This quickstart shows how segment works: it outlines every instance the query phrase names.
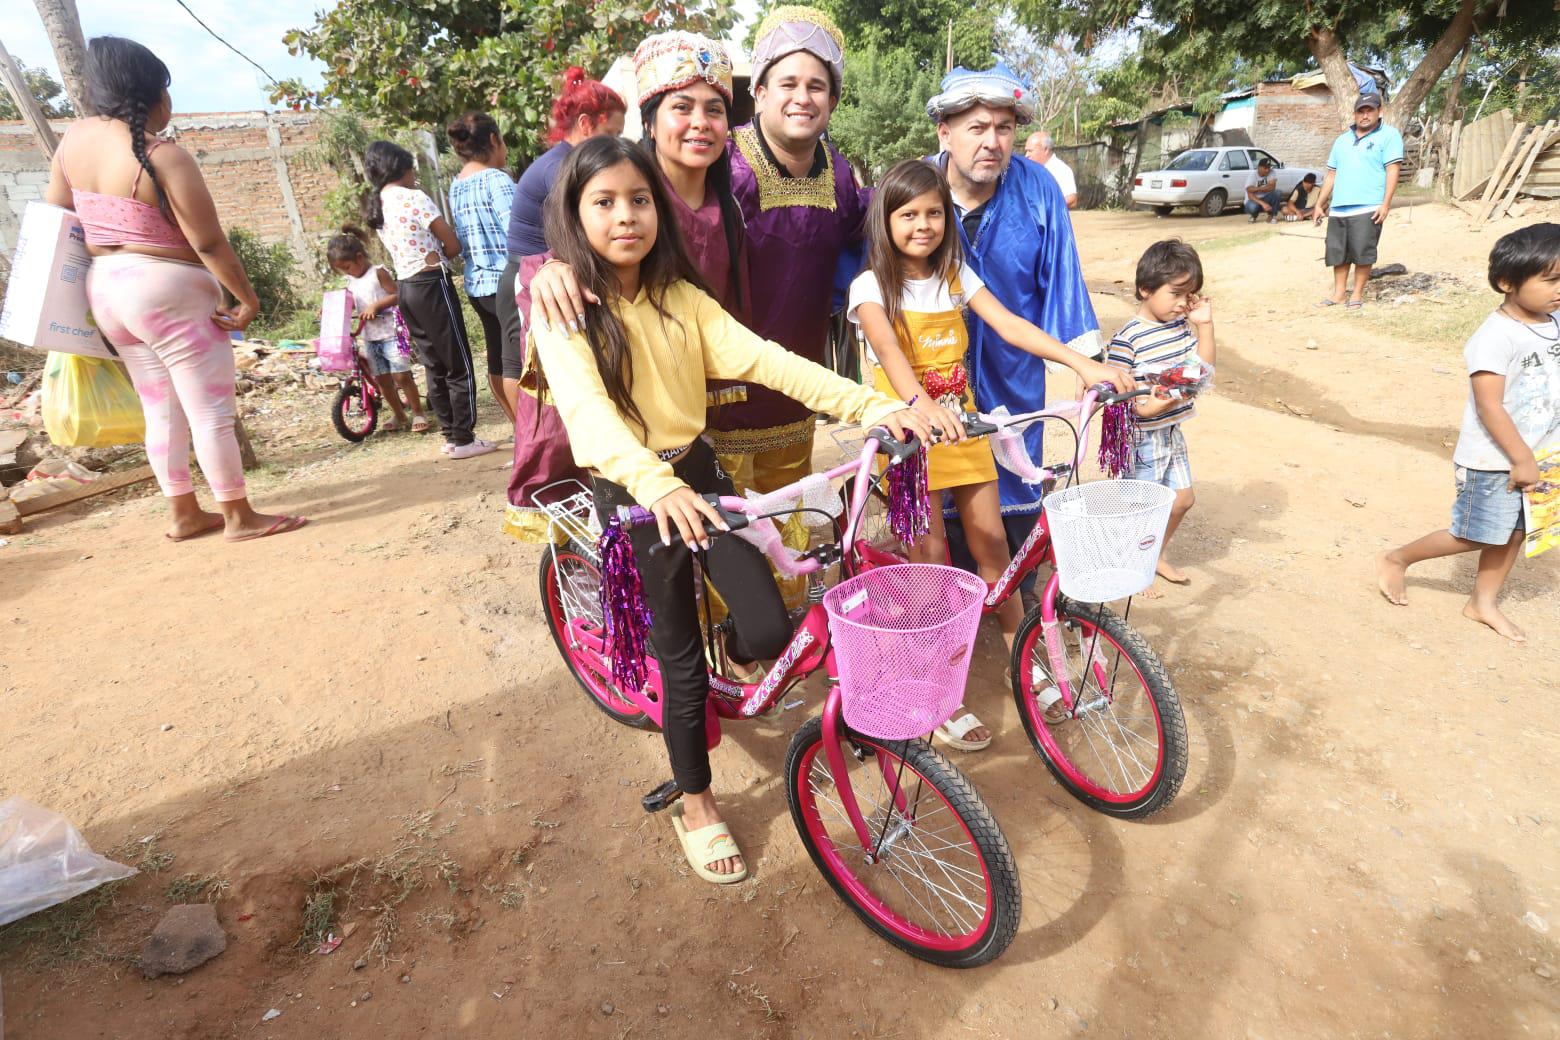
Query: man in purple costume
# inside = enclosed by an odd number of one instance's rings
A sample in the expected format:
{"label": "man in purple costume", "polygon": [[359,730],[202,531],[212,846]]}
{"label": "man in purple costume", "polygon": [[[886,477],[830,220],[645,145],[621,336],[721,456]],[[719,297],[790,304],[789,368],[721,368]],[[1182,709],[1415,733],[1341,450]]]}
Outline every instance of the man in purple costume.
{"label": "man in purple costume", "polygon": [[[847,162],[821,137],[838,102],[843,69],[843,36],[826,15],[811,7],[781,6],[760,24],[752,57],[752,87],[758,113],[753,123],[732,133],[732,187],[746,219],[752,290],[750,324],[754,331],[811,360],[823,363],[826,349],[835,266],[843,249],[861,238],[870,193],[858,186]],[[764,387],[728,383],[713,390],[710,430],[720,461],[739,489],[774,490],[809,473],[815,425],[810,409]]]}

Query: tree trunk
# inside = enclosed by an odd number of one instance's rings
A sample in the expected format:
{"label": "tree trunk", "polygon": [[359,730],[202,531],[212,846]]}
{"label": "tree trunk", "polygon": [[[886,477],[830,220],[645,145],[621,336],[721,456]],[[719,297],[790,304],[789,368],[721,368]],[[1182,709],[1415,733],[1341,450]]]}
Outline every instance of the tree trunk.
{"label": "tree trunk", "polygon": [[1389,103],[1383,115],[1384,120],[1391,125],[1401,128],[1425,100],[1434,85],[1460,51],[1466,47],[1474,32],[1476,18],[1499,5],[1500,0],[1462,0],[1457,12],[1442,35],[1427,51],[1424,57],[1405,82],[1395,98]]}
{"label": "tree trunk", "polygon": [[78,116],[90,114],[86,84],[86,48],[76,7],[75,0],[33,0],[47,33],[60,70],[66,92]]}
{"label": "tree trunk", "polygon": [[58,141],[48,121],[33,95],[20,68],[0,42],[0,79],[6,91],[10,93],[24,121],[32,133],[45,159],[52,160]]}
{"label": "tree trunk", "polygon": [[1348,126],[1352,121],[1353,104],[1358,93],[1358,88],[1343,48],[1343,43],[1334,30],[1329,28],[1318,28],[1312,30],[1307,39],[1307,45],[1322,71],[1340,117],[1341,126]]}

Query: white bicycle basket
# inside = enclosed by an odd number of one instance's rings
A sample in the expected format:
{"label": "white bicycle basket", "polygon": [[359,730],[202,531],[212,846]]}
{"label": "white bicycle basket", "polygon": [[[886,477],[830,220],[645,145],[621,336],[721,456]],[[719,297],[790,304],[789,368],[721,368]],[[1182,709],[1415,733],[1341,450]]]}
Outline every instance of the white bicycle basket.
{"label": "white bicycle basket", "polygon": [[1077,485],[1052,492],[1042,500],[1051,536],[1061,591],[1070,598],[1080,602],[1101,603],[1137,594],[1152,585],[1174,497],[1174,490],[1152,482],[1125,479]]}

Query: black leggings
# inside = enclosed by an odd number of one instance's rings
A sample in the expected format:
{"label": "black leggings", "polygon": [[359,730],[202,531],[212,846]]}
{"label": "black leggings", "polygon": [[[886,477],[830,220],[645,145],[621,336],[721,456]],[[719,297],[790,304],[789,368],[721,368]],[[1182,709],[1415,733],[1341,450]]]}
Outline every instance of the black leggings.
{"label": "black leggings", "polygon": [[486,352],[486,370],[490,377],[499,376],[502,371],[502,344],[501,321],[496,308],[496,295],[480,296],[467,296],[482,327]]}
{"label": "black leggings", "polygon": [[[692,555],[674,530],[673,545],[651,554],[648,550],[661,539],[655,524],[635,528],[632,538],[647,603],[652,613],[651,639],[660,667],[664,694],[663,731],[675,779],[684,793],[697,794],[710,787],[711,777],[705,731],[706,700],[709,694],[709,678],[695,593]],[[763,552],[741,538],[725,535],[714,538],[701,564],[727,604],[735,629],[727,643],[727,655],[741,663],[780,656],[792,637],[791,622]],[[674,467],[677,476],[699,493],[735,494],[732,483],[717,465],[712,449],[700,439]],[[636,504],[625,488],[597,476],[593,482],[597,512],[605,520],[615,514],[616,506]]]}

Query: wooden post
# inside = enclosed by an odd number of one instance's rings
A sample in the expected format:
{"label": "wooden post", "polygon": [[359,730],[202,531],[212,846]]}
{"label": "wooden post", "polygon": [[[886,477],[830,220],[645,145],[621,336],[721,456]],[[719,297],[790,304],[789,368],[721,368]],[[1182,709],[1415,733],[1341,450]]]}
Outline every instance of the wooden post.
{"label": "wooden post", "polygon": [[91,114],[86,86],[86,47],[75,0],[34,0],[58,64],[65,89],[77,117]]}
{"label": "wooden post", "polygon": [[35,100],[20,68],[0,42],[0,79],[18,107],[24,121],[32,132],[46,160],[51,160],[58,145],[58,141],[46,117]]}
{"label": "wooden post", "polygon": [[1509,138],[1505,147],[1495,165],[1491,170],[1483,198],[1477,203],[1475,226],[1482,225],[1487,218],[1489,208],[1493,206],[1493,201],[1499,194],[1499,182],[1503,180],[1504,172],[1509,166],[1528,126],[1524,121],[1516,125]]}
{"label": "wooden post", "polygon": [[1556,126],[1555,121],[1551,120],[1542,127],[1534,130],[1533,140],[1526,153],[1525,158],[1510,184],[1510,188],[1504,199],[1491,214],[1491,219],[1497,219],[1505,215],[1525,182],[1537,157],[1543,150]]}
{"label": "wooden post", "polygon": [[245,471],[251,471],[259,467],[259,462],[240,415],[235,414],[234,425],[234,433],[240,449],[241,465]]}

